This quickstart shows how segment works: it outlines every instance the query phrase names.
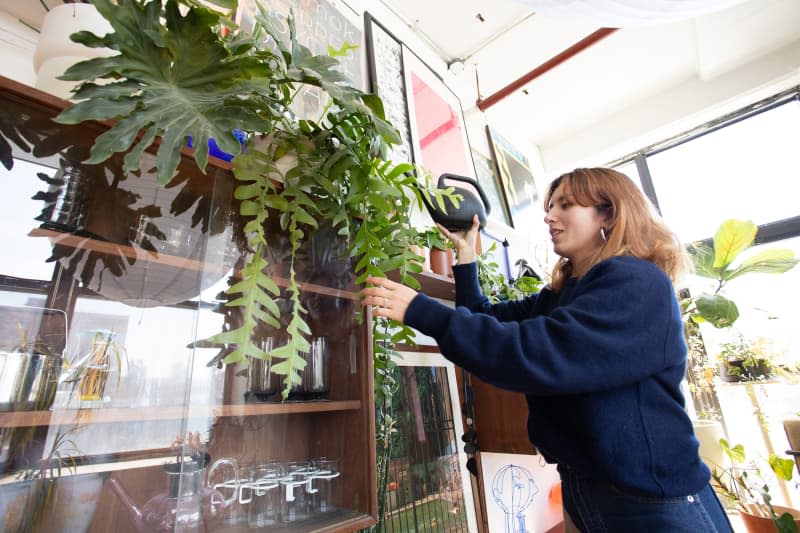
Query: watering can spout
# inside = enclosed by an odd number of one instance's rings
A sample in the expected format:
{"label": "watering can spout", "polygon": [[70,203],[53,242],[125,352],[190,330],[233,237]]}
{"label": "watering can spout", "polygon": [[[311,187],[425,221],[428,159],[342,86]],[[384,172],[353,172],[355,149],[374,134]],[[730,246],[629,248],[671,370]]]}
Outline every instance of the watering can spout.
{"label": "watering can spout", "polygon": [[137,524],[141,522],[143,517],[142,511],[136,504],[119,481],[115,477],[111,476],[108,481],[114,491],[122,503],[124,507],[126,507],[131,514],[132,517]]}

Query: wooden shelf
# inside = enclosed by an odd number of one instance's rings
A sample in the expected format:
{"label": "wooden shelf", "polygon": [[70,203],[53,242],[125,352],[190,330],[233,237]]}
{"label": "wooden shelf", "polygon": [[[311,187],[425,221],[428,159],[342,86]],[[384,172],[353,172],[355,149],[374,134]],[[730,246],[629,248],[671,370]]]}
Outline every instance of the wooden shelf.
{"label": "wooden shelf", "polygon": [[[455,297],[455,287],[454,282],[451,278],[431,272],[425,271],[418,274],[413,275],[420,283],[422,287],[420,291],[429,296],[435,298],[454,301]],[[399,281],[399,276],[396,270],[389,273],[388,277],[395,281]]]}
{"label": "wooden shelf", "polygon": [[[162,253],[156,253],[140,248],[98,240],[69,233],[39,228],[33,228],[27,235],[31,237],[47,237],[53,245],[59,245],[89,250],[112,255],[122,255],[129,258],[162,264],[178,268],[219,273],[215,265],[195,260]],[[359,297],[356,292],[343,290],[306,282],[298,282],[301,291],[309,292],[358,301]],[[273,281],[280,287],[288,287],[290,282],[288,278],[278,277],[272,277]]]}
{"label": "wooden shelf", "polygon": [[362,406],[359,400],[347,401],[316,401],[289,403],[258,403],[201,408],[189,408],[182,406],[135,408],[64,409],[57,409],[50,411],[6,412],[0,414],[0,427],[21,427],[76,424],[93,424],[123,422],[133,422],[153,420],[175,420],[187,418],[191,419],[211,417],[224,417],[270,415],[329,412],[361,410]]}
{"label": "wooden shelf", "polygon": [[[354,531],[368,528],[375,524],[375,520],[370,516],[344,509],[337,509],[330,512],[315,515],[307,519],[288,524],[277,524],[269,527],[269,531],[273,533],[299,533],[333,531]],[[214,530],[220,533],[245,533],[254,531],[244,524],[242,525],[215,525]]]}
{"label": "wooden shelf", "polygon": [[60,245],[78,249],[86,249],[97,252],[113,255],[121,255],[133,259],[150,261],[178,268],[200,271],[218,271],[213,266],[200,261],[147,250],[126,245],[103,241],[69,233],[40,228],[34,228],[27,234],[31,237],[47,237],[53,245]]}

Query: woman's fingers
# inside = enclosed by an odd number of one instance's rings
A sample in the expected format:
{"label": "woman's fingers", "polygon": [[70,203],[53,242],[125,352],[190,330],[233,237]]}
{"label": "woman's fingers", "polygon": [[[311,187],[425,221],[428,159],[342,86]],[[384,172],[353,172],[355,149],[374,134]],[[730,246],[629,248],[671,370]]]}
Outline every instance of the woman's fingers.
{"label": "woman's fingers", "polygon": [[402,322],[407,308],[409,304],[418,293],[414,290],[399,283],[394,282],[385,278],[371,277],[366,280],[371,286],[363,288],[360,293],[362,305],[369,305],[373,307],[373,312],[377,315],[393,319]]}

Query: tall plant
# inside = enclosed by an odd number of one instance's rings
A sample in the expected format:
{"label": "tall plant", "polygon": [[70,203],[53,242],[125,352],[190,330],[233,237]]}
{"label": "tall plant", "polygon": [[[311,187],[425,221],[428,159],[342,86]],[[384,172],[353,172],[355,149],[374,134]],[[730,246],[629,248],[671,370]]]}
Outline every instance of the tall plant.
{"label": "tall plant", "polygon": [[687,328],[689,352],[688,378],[695,402],[702,414],[706,416],[718,408],[713,382],[714,371],[708,367],[708,356],[698,327],[705,322],[718,329],[728,328],[734,324],[739,317],[739,309],[736,303],[725,295],[724,289],[732,281],[753,273],[780,274],[792,269],[799,262],[792,250],[771,248],[752,255],[745,252],[755,243],[757,228],[753,222],[730,219],[720,225],[714,237],[712,245],[704,243],[694,243],[687,247],[694,264],[695,274],[713,281],[713,290],[690,295],[686,291],[681,302]]}
{"label": "tall plant", "polygon": [[[174,178],[182,147],[192,138],[196,163],[204,171],[208,156],[208,140],[213,138],[223,151],[234,154],[235,197],[243,220],[244,261],[227,293],[227,306],[240,308],[241,321],[206,341],[226,348],[225,363],[243,362],[249,357],[280,360],[271,369],[284,378],[283,398],[299,381],[311,334],[294,263],[299,246],[325,221],[345,240],[360,284],[370,275],[381,276],[398,269],[403,283],[417,285],[410,273],[420,271],[407,245],[411,232],[408,215],[414,198],[420,202],[411,164],[386,161],[390,144],[400,142],[397,130],[386,121],[380,99],[350,86],[334,57],[316,55],[296,40],[293,17],[289,16],[290,42],[282,43],[265,10],[259,6],[253,33],[238,32],[226,11],[215,10],[193,0],[135,0],[124,2],[92,0],[115,31],[101,37],[82,31],[71,37],[86,46],[111,48],[118,54],[82,62],[68,69],[62,79],[81,82],[73,97],[80,101],[56,118],[67,125],[87,120],[116,119],[115,125],[96,139],[88,163],[98,163],[123,150],[126,171],[137,170],[144,151],[159,139],[156,160],[158,181],[165,186]],[[285,295],[291,306],[286,327],[288,342],[265,353],[255,335],[260,323],[279,328],[279,287],[269,275],[267,218],[278,217],[281,229],[288,234],[291,249]],[[292,111],[293,100],[303,86],[319,87],[331,100],[320,118],[298,118]],[[214,5],[235,9],[235,0],[215,0]],[[236,128],[247,136],[243,146],[232,133]],[[376,368],[384,353],[376,348]],[[401,327],[402,336],[409,337],[411,332]]]}

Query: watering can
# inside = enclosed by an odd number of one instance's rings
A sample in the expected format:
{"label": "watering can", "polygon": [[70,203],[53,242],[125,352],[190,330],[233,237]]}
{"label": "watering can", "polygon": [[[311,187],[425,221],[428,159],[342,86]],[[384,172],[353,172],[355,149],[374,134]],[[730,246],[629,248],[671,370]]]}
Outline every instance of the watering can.
{"label": "watering can", "polygon": [[[208,477],[211,478],[214,470],[228,464],[232,474],[227,482],[211,487],[205,485],[207,459],[198,455],[190,458],[179,456],[178,461],[164,465],[166,490],[153,497],[141,508],[137,505],[117,478],[112,476],[109,480],[112,488],[126,508],[130,511],[137,531],[141,533],[172,532],[176,531],[189,532],[207,532],[209,527],[221,519],[224,511],[237,498],[239,482],[238,464],[233,460],[225,458],[215,461],[208,470]],[[227,500],[218,489],[221,486],[232,486],[236,488]]]}
{"label": "watering can", "polygon": [[[424,194],[422,196],[424,204],[434,221],[451,231],[462,231],[471,228],[474,215],[478,214],[480,230],[486,226],[487,216],[490,212],[490,205],[484,192],[477,181],[468,177],[446,173],[439,176],[437,185],[438,189],[445,189],[453,186],[454,192],[461,195],[462,199],[457,208],[448,197],[443,198],[446,209],[443,211]],[[456,185],[451,182],[460,182],[468,185],[468,187]]]}

